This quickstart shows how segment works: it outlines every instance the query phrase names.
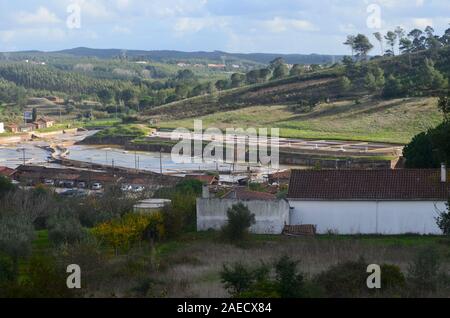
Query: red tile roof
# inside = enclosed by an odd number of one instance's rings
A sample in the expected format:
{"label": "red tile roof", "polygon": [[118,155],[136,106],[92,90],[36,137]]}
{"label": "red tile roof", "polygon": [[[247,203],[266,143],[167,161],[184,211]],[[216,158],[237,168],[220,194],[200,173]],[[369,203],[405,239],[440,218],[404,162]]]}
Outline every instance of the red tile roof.
{"label": "red tile roof", "polygon": [[223,196],[224,199],[236,199],[245,201],[256,200],[265,201],[269,201],[276,200],[276,196],[270,193],[251,191],[246,189],[240,188],[235,188]]}
{"label": "red tile roof", "polygon": [[0,166],[0,175],[7,176],[5,177],[10,177],[13,173],[14,175],[15,170],[7,167]]}
{"label": "red tile roof", "polygon": [[403,170],[325,170],[321,171],[303,170],[293,170],[290,182],[288,197],[289,199],[308,200],[442,200],[446,201],[450,196],[450,182],[444,183],[440,182],[441,179],[440,170],[422,169],[423,170],[409,169]]}

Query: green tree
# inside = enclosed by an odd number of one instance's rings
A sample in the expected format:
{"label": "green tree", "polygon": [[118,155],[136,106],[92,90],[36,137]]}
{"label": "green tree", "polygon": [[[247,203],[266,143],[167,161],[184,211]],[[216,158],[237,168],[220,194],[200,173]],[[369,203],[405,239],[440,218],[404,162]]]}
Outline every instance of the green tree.
{"label": "green tree", "polygon": [[443,113],[444,119],[445,121],[449,121],[450,119],[450,90],[447,91],[447,96],[442,96],[439,98],[438,105],[439,110]]}
{"label": "green tree", "polygon": [[381,52],[381,56],[385,55],[384,54],[384,51],[383,40],[382,36],[380,32],[376,32],[372,34],[374,35],[374,36],[379,43],[380,45]]}
{"label": "green tree", "polygon": [[365,60],[367,57],[368,52],[373,48],[373,46],[365,35],[361,34],[359,34],[355,37],[354,42],[354,51],[357,52],[357,56],[361,59]]}
{"label": "green tree", "polygon": [[298,64],[294,64],[290,71],[290,76],[297,76],[301,75],[304,71],[304,69],[302,65]]}
{"label": "green tree", "polygon": [[346,40],[343,44],[350,47],[351,51],[351,55],[353,58],[354,54],[355,48],[355,43],[356,37],[352,35],[348,35]]}
{"label": "green tree", "polygon": [[386,35],[385,34],[385,39],[390,47],[390,48],[391,49],[386,52],[390,55],[394,55],[395,57],[395,47],[397,40],[397,35],[396,33],[392,31],[388,31]]}
{"label": "green tree", "polygon": [[403,151],[403,155],[406,161],[405,164],[407,168],[435,168],[439,167],[440,163],[436,160],[432,142],[430,137],[428,133],[424,132],[415,136],[409,144],[405,146]]}
{"label": "green tree", "polygon": [[245,75],[240,73],[233,73],[231,77],[231,87],[235,88],[243,85],[245,81]]}
{"label": "green tree", "polygon": [[105,106],[106,106],[110,103],[113,98],[113,94],[111,90],[107,89],[101,89],[97,94],[98,97],[101,103]]}
{"label": "green tree", "polygon": [[418,74],[418,81],[420,84],[422,89],[439,90],[446,86],[446,80],[444,76],[434,67],[434,62],[430,59],[426,58],[423,63],[419,69]]}
{"label": "green tree", "polygon": [[283,298],[300,298],[302,295],[302,289],[304,281],[304,277],[303,274],[299,273],[297,267],[298,263],[287,256],[283,256],[275,263],[276,280],[278,288],[279,295]]}
{"label": "green tree", "polygon": [[289,74],[289,70],[286,64],[278,64],[273,71],[273,74],[272,79],[279,79],[285,77]]}
{"label": "green tree", "polygon": [[449,200],[446,205],[446,211],[439,211],[439,214],[437,218],[436,217],[436,222],[438,226],[442,231],[444,235],[450,236],[450,200]]}
{"label": "green tree", "polygon": [[232,242],[239,242],[244,241],[246,237],[251,226],[256,223],[255,215],[251,213],[249,209],[242,203],[239,203],[232,206],[227,212],[228,222],[226,226],[224,226],[222,230],[225,238]]}
{"label": "green tree", "polygon": [[348,92],[350,89],[352,85],[352,83],[348,77],[344,76],[342,76],[339,80],[339,89],[343,92]]}

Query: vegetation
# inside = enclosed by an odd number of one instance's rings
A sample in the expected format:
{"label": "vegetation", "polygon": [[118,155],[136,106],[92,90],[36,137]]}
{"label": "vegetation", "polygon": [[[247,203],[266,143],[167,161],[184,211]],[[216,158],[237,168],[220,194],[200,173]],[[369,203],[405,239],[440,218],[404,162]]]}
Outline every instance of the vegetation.
{"label": "vegetation", "polygon": [[255,215],[251,213],[249,209],[242,203],[239,203],[232,206],[227,212],[228,221],[226,226],[223,227],[222,232],[225,239],[231,242],[237,243],[241,243],[246,240],[248,233],[249,228],[256,223]]}

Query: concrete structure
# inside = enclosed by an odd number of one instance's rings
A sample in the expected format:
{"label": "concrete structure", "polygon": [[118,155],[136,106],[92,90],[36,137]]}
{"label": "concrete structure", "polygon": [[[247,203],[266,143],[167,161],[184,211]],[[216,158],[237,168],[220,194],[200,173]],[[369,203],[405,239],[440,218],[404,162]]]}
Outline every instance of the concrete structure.
{"label": "concrete structure", "polygon": [[2,122],[0,122],[0,134],[5,132],[4,123]]}
{"label": "concrete structure", "polygon": [[446,209],[445,204],[450,196],[450,188],[447,171],[444,166],[441,170],[365,170],[293,171],[288,197],[291,208],[289,225],[304,224],[312,224],[317,226],[317,233],[323,234],[331,231],[340,234],[389,234],[393,235],[410,233],[421,234],[443,234],[436,224],[435,219],[439,212]]}
{"label": "concrete structure", "polygon": [[285,225],[289,223],[289,212],[290,208],[287,200],[268,200],[260,199],[246,200],[232,199],[210,198],[206,187],[204,187],[203,197],[197,199],[197,231],[220,230],[227,222],[227,211],[234,205],[241,202],[248,207],[251,213],[255,214],[256,223],[250,228],[250,232],[257,234],[282,234]]}
{"label": "concrete structure", "polygon": [[148,200],[143,200],[134,205],[133,209],[135,213],[149,214],[160,211],[166,206],[171,204],[171,200],[163,199],[146,199]]}

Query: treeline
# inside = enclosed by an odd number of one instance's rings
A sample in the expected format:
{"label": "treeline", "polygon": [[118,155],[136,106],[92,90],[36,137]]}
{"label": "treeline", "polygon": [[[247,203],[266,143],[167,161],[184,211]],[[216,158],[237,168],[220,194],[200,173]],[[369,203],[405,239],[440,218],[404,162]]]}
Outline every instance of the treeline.
{"label": "treeline", "polygon": [[[450,28],[441,36],[434,35],[434,31],[430,26],[423,31],[415,29],[407,34],[402,28],[398,27],[395,31],[388,31],[384,37],[379,33],[373,34],[380,43],[380,47],[384,57],[373,57],[370,62],[365,62],[368,54],[374,47],[365,35],[349,36],[344,44],[349,45],[352,51],[352,57],[346,57],[342,60],[345,67],[345,75],[341,80],[341,88],[344,92],[352,90],[364,91],[387,98],[391,98],[408,96],[439,95],[443,93],[448,85],[448,78],[450,74],[450,48],[449,44],[450,34]],[[394,56],[398,53],[397,58],[384,58]],[[384,49],[387,44],[387,50]]]}

